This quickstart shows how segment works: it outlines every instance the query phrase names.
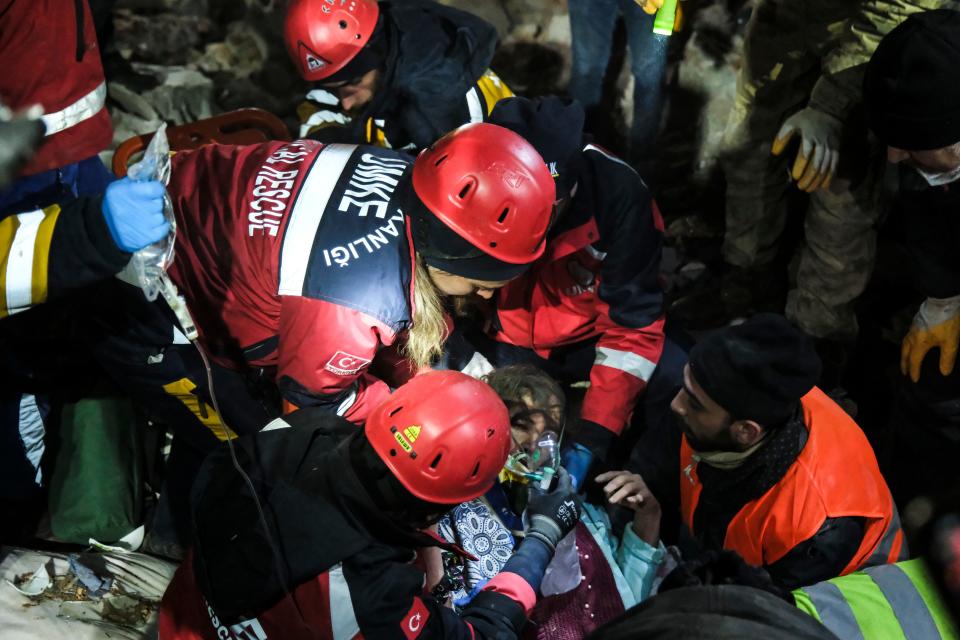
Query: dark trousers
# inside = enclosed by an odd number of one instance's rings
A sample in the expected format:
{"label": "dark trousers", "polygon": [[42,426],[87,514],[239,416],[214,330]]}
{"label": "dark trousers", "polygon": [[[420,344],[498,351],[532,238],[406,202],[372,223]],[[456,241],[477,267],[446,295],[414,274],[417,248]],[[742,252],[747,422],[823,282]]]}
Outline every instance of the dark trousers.
{"label": "dark trousers", "polygon": [[162,298],[148,303],[140,289],[116,280],[104,285],[100,292],[104,300],[101,313],[90,321],[86,335],[95,358],[117,386],[131,397],[154,419],[166,425],[174,433],[174,445],[168,464],[165,487],[176,529],[183,544],[189,541],[189,493],[195,473],[206,454],[227,438],[257,432],[280,413],[279,395],[271,392],[272,383],[263,372],[230,370],[210,361],[213,388],[221,414],[215,411],[206,367],[196,346],[176,337],[179,325],[174,315]]}

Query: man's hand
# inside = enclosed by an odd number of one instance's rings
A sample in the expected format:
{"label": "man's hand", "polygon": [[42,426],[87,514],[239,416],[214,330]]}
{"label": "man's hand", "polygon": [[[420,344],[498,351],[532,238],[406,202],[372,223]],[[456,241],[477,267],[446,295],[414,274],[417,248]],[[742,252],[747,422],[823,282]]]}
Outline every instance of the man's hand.
{"label": "man's hand", "polygon": [[157,181],[138,182],[126,177],[108,184],[102,203],[104,218],[114,241],[121,250],[132,253],[164,238],[169,232],[170,226],[163,214],[164,200],[164,185]]}
{"label": "man's hand", "polygon": [[820,188],[827,189],[836,171],[839,159],[839,145],[842,124],[838,119],[817,109],[807,107],[787,119],[778,132],[772,146],[772,154],[780,156],[795,133],[800,133],[802,143],[792,169],[792,178],[797,181],[798,188],[810,193]]}
{"label": "man's hand", "polygon": [[580,518],[581,510],[579,499],[572,484],[569,474],[561,467],[557,474],[557,485],[553,490],[545,493],[532,493],[527,506],[527,513],[530,525],[526,532],[527,537],[538,539],[544,543],[554,552],[560,540],[573,530]]}
{"label": "man's hand", "polygon": [[659,503],[649,489],[640,475],[625,471],[610,471],[599,475],[594,479],[599,483],[606,483],[603,488],[604,493],[611,504],[625,507],[634,510],[635,514],[633,526],[635,532],[639,537],[652,546],[656,546],[659,540],[659,533],[661,517],[661,509]]}
{"label": "man's hand", "polygon": [[905,376],[909,373],[911,380],[916,384],[919,380],[922,362],[929,351],[935,347],[940,349],[939,369],[942,375],[946,376],[951,374],[955,366],[960,338],[960,296],[941,299],[927,298],[921,306],[907,335],[902,342],[901,357],[901,371]]}

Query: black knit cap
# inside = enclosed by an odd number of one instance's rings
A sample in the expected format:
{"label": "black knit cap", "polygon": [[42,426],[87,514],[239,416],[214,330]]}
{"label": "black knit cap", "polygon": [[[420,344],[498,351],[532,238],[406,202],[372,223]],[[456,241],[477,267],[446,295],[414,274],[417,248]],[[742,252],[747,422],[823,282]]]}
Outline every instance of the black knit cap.
{"label": "black knit cap", "polygon": [[793,326],[782,316],[774,314],[758,314],[741,324],[712,334],[696,344],[690,352],[689,363],[692,376],[709,397],[729,412],[734,419],[749,419],[766,426],[777,426],[788,418],[801,397],[811,390],[820,376],[821,364],[811,339]]}
{"label": "black knit cap", "polygon": [[490,122],[514,131],[530,143],[544,159],[554,178],[557,200],[568,198],[578,177],[581,152],[583,148],[584,109],[578,102],[554,96],[547,96],[532,99],[517,97],[499,100],[488,118]]}
{"label": "black knit cap", "polygon": [[960,142],[960,83],[957,78],[960,67],[960,12],[944,9],[915,13],[884,37],[867,66],[864,84],[864,100],[869,126],[884,143],[895,148],[912,151],[939,149]]}

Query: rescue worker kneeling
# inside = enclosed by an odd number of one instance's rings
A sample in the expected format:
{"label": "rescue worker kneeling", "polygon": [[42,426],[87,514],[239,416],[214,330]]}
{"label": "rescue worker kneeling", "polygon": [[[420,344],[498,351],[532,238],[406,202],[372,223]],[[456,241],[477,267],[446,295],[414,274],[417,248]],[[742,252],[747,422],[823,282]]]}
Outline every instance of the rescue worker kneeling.
{"label": "rescue worker kneeling", "polygon": [[528,506],[529,525],[524,541],[504,567],[460,615],[423,593],[424,573],[411,564],[416,548],[438,546],[459,551],[421,530],[437,521],[453,505],[478,497],[491,488],[510,450],[511,434],[508,412],[492,388],[459,372],[443,371],[415,377],[375,410],[361,431],[341,418],[304,409],[272,422],[261,433],[236,440],[236,456],[258,492],[255,499],[239,480],[229,451],[224,445],[207,459],[194,489],[193,515],[196,538],[192,556],[180,567],[162,601],[159,627],[161,639],[242,638],[375,638],[516,638],[522,628],[556,544],[578,522],[580,507],[565,473],[554,490],[534,497]]}
{"label": "rescue worker kneeling", "polygon": [[792,588],[846,574],[863,567],[906,559],[906,548],[897,511],[869,443],[855,422],[830,397],[814,386],[821,365],[809,338],[776,314],[760,314],[740,325],[710,336],[695,345],[684,373],[684,388],[672,402],[683,431],[679,472],[682,522],[703,548],[735,550],[751,565],[764,567],[781,586]]}

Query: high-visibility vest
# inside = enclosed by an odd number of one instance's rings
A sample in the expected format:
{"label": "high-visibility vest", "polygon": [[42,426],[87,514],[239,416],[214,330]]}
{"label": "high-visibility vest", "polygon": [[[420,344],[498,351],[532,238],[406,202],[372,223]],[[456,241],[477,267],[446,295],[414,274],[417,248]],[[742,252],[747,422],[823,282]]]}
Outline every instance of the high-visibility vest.
{"label": "high-visibility vest", "polygon": [[[820,389],[814,387],[801,401],[804,421],[810,435],[800,454],[781,479],[762,496],[745,504],[733,517],[727,527],[723,548],[736,551],[751,565],[761,566],[773,564],[797,545],[816,534],[828,518],[861,517],[866,521],[862,543],[841,576],[861,568],[906,559],[906,550],[898,514],[869,442],[854,421]],[[703,487],[697,474],[698,458],[684,436],[681,451],[681,507],[684,524],[694,533],[694,516]]]}
{"label": "high-visibility vest", "polygon": [[92,16],[86,0],[30,0],[25,2],[6,2],[4,7],[0,32],[0,58],[4,65],[4,72],[0,74],[0,102],[15,111],[37,104],[43,107],[46,136],[36,153],[19,174],[26,176],[65,166],[89,158],[111,145],[113,133],[109,114],[105,106],[107,91]]}
{"label": "high-visibility vest", "polygon": [[875,567],[792,591],[797,607],[817,619],[842,640],[955,640],[960,638],[948,611],[927,572],[922,560],[917,559]]}

